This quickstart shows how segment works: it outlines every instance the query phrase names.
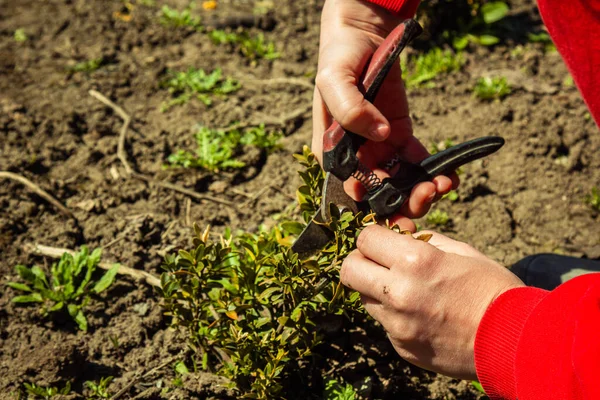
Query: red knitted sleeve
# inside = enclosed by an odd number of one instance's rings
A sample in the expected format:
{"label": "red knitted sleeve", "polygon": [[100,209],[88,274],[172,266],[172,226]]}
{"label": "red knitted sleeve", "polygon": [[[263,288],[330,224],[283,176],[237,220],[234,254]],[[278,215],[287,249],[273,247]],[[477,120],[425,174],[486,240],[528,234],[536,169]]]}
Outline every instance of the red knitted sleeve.
{"label": "red knitted sleeve", "polygon": [[388,10],[399,15],[400,17],[405,18],[412,18],[415,14],[418,6],[420,2],[419,0],[366,0],[372,3],[379,5]]}
{"label": "red knitted sleeve", "polygon": [[597,383],[600,372],[600,341],[597,336],[600,331],[600,272],[572,279],[551,292],[529,287],[513,289],[499,296],[486,312],[477,332],[475,347],[475,359],[478,376],[490,399],[546,400],[551,399],[600,399],[600,387]]}

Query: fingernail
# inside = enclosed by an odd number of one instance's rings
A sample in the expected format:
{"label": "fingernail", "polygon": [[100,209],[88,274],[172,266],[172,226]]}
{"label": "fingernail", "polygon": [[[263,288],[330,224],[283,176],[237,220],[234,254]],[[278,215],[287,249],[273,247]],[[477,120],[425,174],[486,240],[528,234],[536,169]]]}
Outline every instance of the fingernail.
{"label": "fingernail", "polygon": [[431,193],[427,198],[427,202],[429,203],[432,203],[436,195],[436,192]]}
{"label": "fingernail", "polygon": [[389,133],[389,127],[385,124],[380,123],[375,126],[371,131],[371,138],[382,140],[388,137]]}

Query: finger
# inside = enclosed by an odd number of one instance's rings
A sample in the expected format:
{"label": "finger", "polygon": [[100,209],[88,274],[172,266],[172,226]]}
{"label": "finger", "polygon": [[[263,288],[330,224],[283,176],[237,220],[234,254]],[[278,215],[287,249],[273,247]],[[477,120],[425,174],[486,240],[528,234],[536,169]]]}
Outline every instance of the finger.
{"label": "finger", "polygon": [[485,257],[484,255],[474,248],[467,244],[450,238],[442,234],[432,231],[420,231],[415,236],[426,234],[427,235],[432,235],[428,242],[431,245],[444,252],[456,254],[461,256],[478,258],[481,257]]}
{"label": "finger", "polygon": [[389,293],[390,271],[386,268],[379,265],[363,256],[360,252],[355,250],[344,260],[340,273],[340,280],[347,287],[357,291],[362,294],[381,302],[384,296]]}
{"label": "finger", "polygon": [[317,88],[315,88],[313,96],[313,112],[312,116],[313,124],[313,132],[311,149],[320,164],[322,161],[323,135],[326,129],[331,125],[332,121],[331,117],[328,112],[320,94]]}
{"label": "finger", "polygon": [[380,322],[382,321],[384,312],[386,311],[382,303],[371,297],[361,294],[361,301],[366,311],[376,320]]}
{"label": "finger", "polygon": [[416,232],[416,226],[414,222],[409,218],[401,214],[398,214],[388,218],[390,225],[391,226],[396,225],[402,230],[407,230],[411,232]]}
{"label": "finger", "polygon": [[436,185],[431,182],[423,182],[416,185],[412,190],[409,198],[402,207],[401,210],[402,214],[409,218],[419,218],[426,214],[434,200],[437,194]]}
{"label": "finger", "polygon": [[403,260],[410,263],[416,261],[420,256],[427,255],[425,252],[435,251],[435,247],[431,246],[424,242],[416,240],[409,235],[402,235],[384,227],[373,225],[363,229],[358,238],[357,243],[357,248],[363,256],[374,262],[387,268],[391,268],[395,264]]}
{"label": "finger", "polygon": [[369,50],[370,44],[360,45],[364,40],[359,38],[359,46],[349,38],[343,43],[338,43],[325,49],[319,62],[321,67],[316,78],[316,85],[326,105],[334,119],[340,123],[344,128],[374,141],[381,141],[388,137],[390,130],[389,122],[375,106],[364,98],[357,85],[368,58],[372,53],[373,49]]}

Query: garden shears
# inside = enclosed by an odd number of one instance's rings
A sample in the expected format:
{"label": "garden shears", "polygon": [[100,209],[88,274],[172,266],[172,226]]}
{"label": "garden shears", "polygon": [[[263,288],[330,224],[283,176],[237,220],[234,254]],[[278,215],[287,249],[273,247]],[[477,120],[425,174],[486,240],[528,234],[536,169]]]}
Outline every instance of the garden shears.
{"label": "garden shears", "polygon": [[[405,162],[396,157],[388,163],[388,168],[400,164],[399,170],[392,176],[382,180],[357,158],[357,152],[367,139],[344,129],[336,121],[324,132],[323,143],[323,168],[327,172],[322,193],[321,206],[314,217],[293,244],[292,249],[302,257],[306,257],[322,248],[334,237],[334,233],[326,225],[331,220],[330,207],[331,202],[342,211],[360,212],[374,212],[376,216],[386,218],[396,213],[409,197],[412,190],[418,183],[432,180],[435,176],[448,174],[465,164],[493,153],[503,146],[505,139],[495,136],[482,137],[462,143],[428,157],[417,164]],[[376,51],[365,69],[359,88],[367,101],[373,102],[387,75],[406,45],[422,32],[422,28],[415,20],[410,19],[404,21],[390,33]],[[364,187],[367,192],[361,201],[356,201],[344,192],[343,182],[352,177],[356,178]]]}

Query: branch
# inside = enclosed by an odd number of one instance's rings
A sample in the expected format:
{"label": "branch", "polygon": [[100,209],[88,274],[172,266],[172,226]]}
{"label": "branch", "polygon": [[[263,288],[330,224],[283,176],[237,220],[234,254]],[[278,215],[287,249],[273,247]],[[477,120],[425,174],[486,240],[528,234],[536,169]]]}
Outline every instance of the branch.
{"label": "branch", "polygon": [[60,203],[60,202],[47,192],[42,189],[37,185],[26,178],[20,175],[11,172],[5,171],[0,171],[0,179],[4,178],[13,180],[18,182],[22,184],[31,190],[39,196],[55,207],[63,214],[68,217],[75,219],[75,218],[72,212]]}

